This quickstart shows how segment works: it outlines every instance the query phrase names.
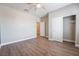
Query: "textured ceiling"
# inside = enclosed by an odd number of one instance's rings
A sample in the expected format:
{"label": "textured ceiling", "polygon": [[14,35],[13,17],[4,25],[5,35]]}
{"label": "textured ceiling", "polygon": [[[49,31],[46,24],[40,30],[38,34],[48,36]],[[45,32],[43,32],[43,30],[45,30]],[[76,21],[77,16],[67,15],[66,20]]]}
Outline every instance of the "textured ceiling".
{"label": "textured ceiling", "polygon": [[[41,17],[45,15],[49,12],[54,11],[65,6],[69,5],[71,3],[40,3],[42,7],[44,7],[46,9],[40,8],[35,9],[31,8],[29,12],[25,11],[26,12],[33,15],[37,17]],[[14,8],[21,11],[24,11],[24,9],[28,9],[30,6],[26,3],[3,3],[5,4],[0,4],[0,5],[4,5],[9,7]]]}

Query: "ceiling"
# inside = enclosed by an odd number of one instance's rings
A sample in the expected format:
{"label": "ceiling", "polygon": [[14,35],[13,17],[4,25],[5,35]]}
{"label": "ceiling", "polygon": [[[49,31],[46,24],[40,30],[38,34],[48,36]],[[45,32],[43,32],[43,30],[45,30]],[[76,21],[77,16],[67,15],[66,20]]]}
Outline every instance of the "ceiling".
{"label": "ceiling", "polygon": [[9,7],[14,8],[21,11],[24,11],[35,16],[40,17],[41,17],[52,11],[54,11],[58,9],[68,5],[72,3],[40,3],[41,6],[45,8],[44,9],[42,8],[37,8],[36,10],[32,8],[31,10],[30,8],[30,12],[25,11],[26,8],[27,10],[30,6],[26,3],[4,3],[0,5],[2,5],[8,6]]}

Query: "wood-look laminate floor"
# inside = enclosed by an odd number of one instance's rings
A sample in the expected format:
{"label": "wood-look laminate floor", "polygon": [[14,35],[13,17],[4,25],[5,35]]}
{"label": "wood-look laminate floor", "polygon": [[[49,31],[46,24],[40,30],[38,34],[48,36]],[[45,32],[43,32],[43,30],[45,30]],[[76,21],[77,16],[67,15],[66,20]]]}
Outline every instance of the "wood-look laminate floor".
{"label": "wood-look laminate floor", "polygon": [[46,38],[41,38],[41,37],[37,39],[34,39],[27,40],[20,42],[8,45],[4,46],[0,49],[0,55],[3,56],[74,56],[72,55],[76,56],[79,56],[79,48],[74,47],[74,44],[73,43],[65,42],[62,43],[54,41],[47,40]]}

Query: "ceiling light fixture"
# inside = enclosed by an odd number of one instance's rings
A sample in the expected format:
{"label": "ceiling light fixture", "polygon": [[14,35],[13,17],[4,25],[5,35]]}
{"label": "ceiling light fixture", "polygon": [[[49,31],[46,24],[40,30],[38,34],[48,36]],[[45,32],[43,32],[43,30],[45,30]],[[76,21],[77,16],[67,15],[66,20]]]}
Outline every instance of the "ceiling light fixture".
{"label": "ceiling light fixture", "polygon": [[36,7],[39,8],[42,6],[39,4],[37,4]]}

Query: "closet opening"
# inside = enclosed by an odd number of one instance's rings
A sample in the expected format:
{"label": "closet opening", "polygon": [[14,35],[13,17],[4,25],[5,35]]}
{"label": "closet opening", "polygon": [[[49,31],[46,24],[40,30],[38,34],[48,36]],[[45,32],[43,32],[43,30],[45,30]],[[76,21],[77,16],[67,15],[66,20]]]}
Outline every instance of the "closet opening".
{"label": "closet opening", "polygon": [[66,42],[70,42],[75,43],[75,39],[76,27],[76,15],[70,15],[72,16],[63,17],[63,41]]}

